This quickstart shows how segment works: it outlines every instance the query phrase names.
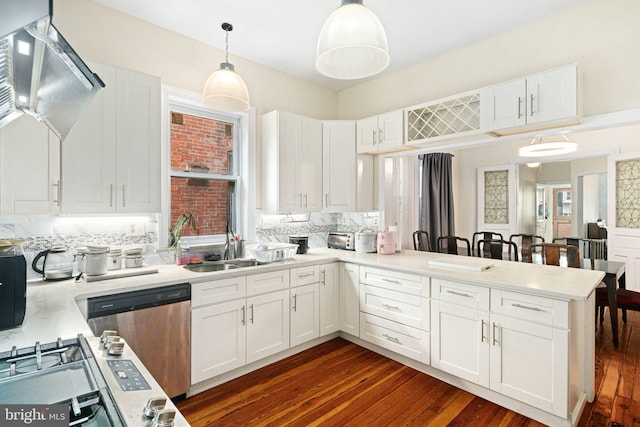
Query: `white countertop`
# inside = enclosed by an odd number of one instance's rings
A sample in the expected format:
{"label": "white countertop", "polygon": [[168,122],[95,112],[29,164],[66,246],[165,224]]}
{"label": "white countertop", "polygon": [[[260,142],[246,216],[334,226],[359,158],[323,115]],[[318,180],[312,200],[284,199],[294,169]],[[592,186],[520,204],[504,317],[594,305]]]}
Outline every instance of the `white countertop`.
{"label": "white countertop", "polygon": [[[195,284],[213,279],[265,272],[281,269],[337,261],[343,261],[425,275],[439,278],[455,280],[566,300],[572,299],[585,300],[602,280],[604,273],[598,271],[537,265],[518,262],[486,259],[425,252],[406,251],[392,255],[367,254],[323,248],[314,248],[304,255],[297,255],[292,259],[265,265],[207,273],[196,273],[175,265],[157,265],[158,273],[92,282],[70,280],[55,282],[34,281],[28,284],[26,316],[22,325],[16,328],[0,331],[0,351],[9,350],[14,344],[17,348],[33,345],[37,340],[43,343],[53,341],[59,337],[63,339],[72,338],[81,333],[88,337],[93,335],[86,322],[86,298],[185,282]],[[461,266],[461,269],[429,266],[429,260]],[[467,269],[488,263],[493,265],[485,271],[471,271]]]}

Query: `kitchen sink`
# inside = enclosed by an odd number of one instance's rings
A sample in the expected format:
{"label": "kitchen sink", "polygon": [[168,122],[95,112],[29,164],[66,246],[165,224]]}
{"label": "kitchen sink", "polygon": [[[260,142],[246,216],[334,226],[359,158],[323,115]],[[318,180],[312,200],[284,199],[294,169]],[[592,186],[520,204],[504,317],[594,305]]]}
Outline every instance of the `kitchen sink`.
{"label": "kitchen sink", "polygon": [[198,264],[194,264],[184,265],[184,269],[185,268],[193,272],[211,272],[247,267],[259,265],[257,261],[253,259],[233,259],[235,260],[213,261],[207,261]]}

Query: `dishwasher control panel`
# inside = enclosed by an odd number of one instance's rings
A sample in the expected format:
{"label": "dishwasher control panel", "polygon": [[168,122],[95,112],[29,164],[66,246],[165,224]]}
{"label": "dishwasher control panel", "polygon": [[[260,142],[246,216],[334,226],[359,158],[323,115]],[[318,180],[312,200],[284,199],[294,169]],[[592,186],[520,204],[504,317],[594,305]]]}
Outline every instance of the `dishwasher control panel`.
{"label": "dishwasher control panel", "polygon": [[122,391],[152,390],[151,388],[138,369],[131,360],[107,360],[108,365],[119,385]]}

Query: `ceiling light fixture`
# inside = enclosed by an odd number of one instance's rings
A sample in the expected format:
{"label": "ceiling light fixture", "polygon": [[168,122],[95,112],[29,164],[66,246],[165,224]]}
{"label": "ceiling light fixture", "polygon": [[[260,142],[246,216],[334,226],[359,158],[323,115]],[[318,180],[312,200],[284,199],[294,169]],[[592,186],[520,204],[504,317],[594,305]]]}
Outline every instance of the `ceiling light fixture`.
{"label": "ceiling light fixture", "polygon": [[576,151],[577,147],[576,142],[572,141],[565,134],[560,136],[546,137],[535,137],[528,145],[522,146],[519,150],[519,156],[524,157],[541,157],[564,154],[570,153]]}
{"label": "ceiling light fixture", "polygon": [[233,26],[228,23],[223,23],[221,27],[226,33],[225,41],[226,45],[225,50],[225,62],[220,64],[220,69],[210,75],[205,84],[202,101],[207,107],[221,111],[228,112],[239,112],[247,110],[250,106],[249,101],[249,94],[245,83],[240,75],[235,72],[233,64],[229,63],[228,56],[228,33],[233,30]]}
{"label": "ceiling light fixture", "polygon": [[322,74],[331,78],[348,80],[364,78],[377,74],[386,68],[390,63],[387,40],[385,32],[379,19],[371,10],[364,6],[362,0],[342,0],[342,4],[332,13],[324,24],[320,33],[317,46],[316,69]]}

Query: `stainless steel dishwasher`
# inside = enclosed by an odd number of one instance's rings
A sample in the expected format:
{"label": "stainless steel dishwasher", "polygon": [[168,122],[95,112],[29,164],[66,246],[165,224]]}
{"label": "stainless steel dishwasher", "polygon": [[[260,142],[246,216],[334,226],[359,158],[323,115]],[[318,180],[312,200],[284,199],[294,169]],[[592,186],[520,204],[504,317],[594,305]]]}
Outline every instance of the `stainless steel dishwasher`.
{"label": "stainless steel dishwasher", "polygon": [[88,323],[95,336],[100,336],[104,330],[115,330],[126,341],[170,398],[181,397],[188,392],[190,385],[190,312],[191,286],[188,282],[180,284],[90,298],[88,300]]}

